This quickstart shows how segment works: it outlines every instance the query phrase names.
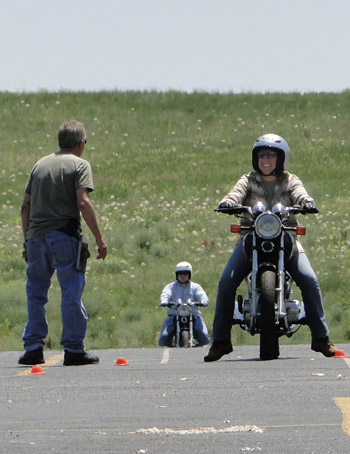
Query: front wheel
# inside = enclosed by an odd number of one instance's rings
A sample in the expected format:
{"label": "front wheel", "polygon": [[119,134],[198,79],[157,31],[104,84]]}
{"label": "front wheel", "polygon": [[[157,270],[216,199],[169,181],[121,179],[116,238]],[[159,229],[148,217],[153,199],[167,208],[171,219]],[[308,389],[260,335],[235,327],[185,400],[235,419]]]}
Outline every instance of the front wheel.
{"label": "front wheel", "polygon": [[260,360],[271,360],[279,358],[279,343],[275,321],[276,290],[276,273],[270,270],[264,270],[261,275],[260,307],[261,317],[260,349]]}
{"label": "front wheel", "polygon": [[184,330],[180,332],[180,336],[179,343],[180,347],[182,347],[186,348],[190,347],[190,335],[189,331],[185,330]]}

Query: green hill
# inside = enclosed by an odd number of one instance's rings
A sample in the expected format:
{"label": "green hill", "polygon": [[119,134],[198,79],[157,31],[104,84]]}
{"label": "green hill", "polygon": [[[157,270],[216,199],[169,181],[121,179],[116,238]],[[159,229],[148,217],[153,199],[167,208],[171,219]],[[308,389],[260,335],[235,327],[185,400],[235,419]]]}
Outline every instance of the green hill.
{"label": "green hill", "polygon": [[[83,156],[90,161],[94,172],[95,192],[91,195],[110,251],[105,262],[96,261],[93,256],[89,263],[84,301],[90,317],[86,342],[88,348],[147,347],[156,345],[158,332],[167,311],[158,307],[159,296],[164,285],[173,280],[175,263],[182,260],[190,261],[194,269],[194,280],[204,287],[210,299],[209,307],[202,312],[210,329],[212,324],[218,280],[233,248],[235,239],[228,226],[234,218],[212,212],[218,202],[242,174],[251,170],[251,149],[257,137],[268,132],[283,135],[290,145],[291,157],[288,169],[299,176],[316,201],[321,214],[300,219],[308,228],[307,236],[302,240],[320,281],[333,342],[347,342],[350,338],[349,285],[348,273],[350,262],[349,233],[350,109],[350,91],[330,94],[234,94],[131,92],[10,94],[0,92],[0,141],[1,145],[0,192],[0,344],[2,350],[22,350],[21,335],[26,321],[25,264],[21,258],[22,242],[19,209],[27,176],[35,162],[42,156],[57,150],[57,128],[64,120],[77,119],[85,124],[88,136],[88,142]],[[59,348],[61,326],[58,282],[54,277],[47,312],[49,327],[48,347]],[[233,331],[233,343],[245,344],[257,343],[258,339],[235,327]],[[293,338],[282,342],[310,342],[309,330],[304,326]]]}

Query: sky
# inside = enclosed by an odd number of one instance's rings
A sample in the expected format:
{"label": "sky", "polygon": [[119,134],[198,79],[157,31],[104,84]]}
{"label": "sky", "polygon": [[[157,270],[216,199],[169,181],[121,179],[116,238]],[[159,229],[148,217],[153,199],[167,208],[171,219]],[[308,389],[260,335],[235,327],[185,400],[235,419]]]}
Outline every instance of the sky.
{"label": "sky", "polygon": [[227,93],[302,92],[337,92],[350,88],[350,0],[0,0],[0,91],[23,92],[49,91],[154,90],[160,91],[177,90],[187,92],[199,91]]}

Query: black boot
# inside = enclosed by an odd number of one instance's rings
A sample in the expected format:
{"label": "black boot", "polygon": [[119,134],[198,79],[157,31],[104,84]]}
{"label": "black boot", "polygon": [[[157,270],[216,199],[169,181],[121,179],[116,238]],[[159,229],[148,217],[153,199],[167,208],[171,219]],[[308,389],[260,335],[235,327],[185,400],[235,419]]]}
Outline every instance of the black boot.
{"label": "black boot", "polygon": [[214,340],[212,345],[208,353],[204,358],[205,363],[206,362],[210,362],[219,360],[223,355],[231,353],[233,350],[232,345],[230,341],[216,341]]}
{"label": "black boot", "polygon": [[318,339],[312,339],[311,349],[315,351],[316,352],[321,352],[324,356],[329,357],[330,357],[334,356],[339,349],[331,343],[328,337],[324,337],[326,338]]}
{"label": "black boot", "polygon": [[71,352],[65,350],[64,355],[64,360],[63,365],[66,366],[75,366],[82,365],[95,364],[99,362],[99,358],[97,356],[93,356],[86,352],[78,353]]}
{"label": "black boot", "polygon": [[18,364],[25,365],[33,365],[42,364],[45,362],[43,353],[43,349],[44,348],[40,347],[34,350],[28,351],[27,351],[20,356],[18,362]]}

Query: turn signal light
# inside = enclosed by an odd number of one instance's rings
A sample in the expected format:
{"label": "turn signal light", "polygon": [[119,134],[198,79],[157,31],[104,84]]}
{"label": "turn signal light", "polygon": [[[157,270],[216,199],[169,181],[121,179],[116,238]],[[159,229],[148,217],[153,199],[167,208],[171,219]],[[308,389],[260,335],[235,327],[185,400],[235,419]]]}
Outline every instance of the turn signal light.
{"label": "turn signal light", "polygon": [[299,235],[305,235],[306,233],[306,227],[304,226],[298,226],[296,229],[296,234]]}
{"label": "turn signal light", "polygon": [[231,232],[234,233],[240,233],[241,231],[241,225],[237,224],[232,224],[231,227]]}

